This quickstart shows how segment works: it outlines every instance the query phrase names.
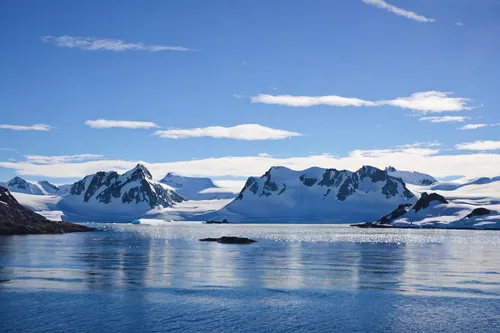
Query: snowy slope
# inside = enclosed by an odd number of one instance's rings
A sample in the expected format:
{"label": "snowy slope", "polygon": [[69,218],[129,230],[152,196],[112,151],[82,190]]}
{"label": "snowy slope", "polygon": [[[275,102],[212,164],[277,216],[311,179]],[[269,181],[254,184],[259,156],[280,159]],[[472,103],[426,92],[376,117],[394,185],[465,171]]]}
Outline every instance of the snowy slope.
{"label": "snowy slope", "polygon": [[154,181],[148,170],[142,165],[138,164],[135,168],[121,175],[115,172],[100,172],[87,176],[72,186],[68,195],[63,196],[58,206],[65,214],[68,220],[78,221],[82,220],[105,221],[124,221],[140,217],[153,209],[163,209],[185,200],[175,192],[165,188],[159,183]]}
{"label": "snowy slope", "polygon": [[301,171],[296,171],[283,167],[273,167],[260,178],[250,177],[238,197],[225,207],[212,215],[208,214],[207,218],[220,219],[226,218],[232,222],[306,222],[345,223],[374,220],[401,204],[416,202],[413,194],[407,189],[401,179],[389,176],[387,172],[370,166],[365,166],[355,172],[345,170],[325,169],[315,167]]}
{"label": "snowy slope", "polygon": [[401,178],[406,184],[421,185],[430,185],[437,182],[435,178],[427,174],[423,173],[407,171],[399,171],[392,167],[385,168],[389,175],[394,177]]}
{"label": "snowy slope", "polygon": [[213,181],[209,178],[185,177],[172,173],[168,173],[160,182],[166,185],[171,189],[188,200],[203,200],[226,199],[231,199],[237,195],[232,192],[215,185]]}
{"label": "snowy slope", "polygon": [[29,209],[30,209],[52,221],[60,221],[62,216],[64,215],[58,206],[62,198],[60,196],[48,195],[38,195],[15,192],[11,193],[20,204]]}

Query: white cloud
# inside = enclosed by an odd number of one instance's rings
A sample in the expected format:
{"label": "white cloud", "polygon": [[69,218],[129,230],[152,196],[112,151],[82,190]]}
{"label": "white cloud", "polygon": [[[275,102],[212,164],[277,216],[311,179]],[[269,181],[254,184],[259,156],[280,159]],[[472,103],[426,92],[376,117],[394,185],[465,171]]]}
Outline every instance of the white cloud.
{"label": "white cloud", "polygon": [[407,18],[418,22],[429,23],[435,22],[435,19],[426,17],[415,13],[411,11],[403,9],[387,3],[386,1],[380,0],[361,0],[366,4],[374,6],[379,8],[384,9],[397,15],[406,17]]}
{"label": "white cloud", "polygon": [[408,97],[401,97],[391,100],[386,100],[370,101],[357,98],[348,98],[334,95],[320,96],[302,96],[260,94],[250,98],[252,103],[258,103],[279,105],[295,107],[308,107],[322,105],[341,107],[365,107],[390,106],[417,111],[424,113],[434,113],[469,110],[475,108],[468,105],[469,99],[449,96],[453,93],[436,91],[429,91],[425,92],[418,92],[413,94]]}
{"label": "white cloud", "polygon": [[98,129],[107,128],[120,128],[137,129],[141,129],[158,128],[159,126],[153,122],[134,121],[118,120],[114,120],[98,119],[96,120],[89,120],[85,121],[85,124],[93,128],[100,128]]}
{"label": "white cloud", "polygon": [[[381,168],[391,165],[401,170],[418,171],[428,173],[436,177],[441,177],[461,175],[468,177],[493,176],[499,176],[500,154],[486,153],[470,153],[451,155],[440,155],[438,149],[432,149],[425,145],[417,146],[413,143],[406,148],[368,150],[355,150],[344,156],[335,156],[328,154],[315,154],[307,156],[280,158],[268,156],[231,156],[172,162],[151,163],[140,161],[116,160],[108,160],[104,159],[79,162],[57,162],[46,164],[34,163],[29,160],[14,162],[10,161],[0,162],[0,166],[14,170],[20,175],[59,178],[80,178],[98,171],[103,171],[115,170],[121,172],[131,169],[139,162],[144,163],[156,178],[160,179],[169,172],[190,176],[219,177],[238,177],[259,176],[272,166],[284,166],[297,170],[302,170],[314,166],[342,169],[355,170],[364,165],[371,165]],[[496,141],[495,144],[500,148],[500,141]],[[43,161],[50,158],[38,158]]]}
{"label": "white cloud", "polygon": [[91,160],[95,160],[103,158],[103,155],[95,154],[79,154],[77,155],[58,155],[54,156],[36,155],[26,155],[24,156],[27,161],[31,163],[40,164],[53,164],[62,163],[79,162]]}
{"label": "white cloud", "polygon": [[467,104],[470,100],[466,98],[449,97],[452,93],[448,92],[432,91],[428,91],[426,92],[417,92],[408,97],[399,97],[393,100],[386,100],[376,102],[381,106],[384,105],[388,105],[405,109],[410,109],[414,111],[419,111],[425,113],[429,112],[434,113],[469,110],[474,109]]}
{"label": "white cloud", "polygon": [[495,150],[499,150],[500,148],[500,141],[491,141],[486,140],[488,141],[482,141],[468,142],[462,143],[455,145],[455,148],[459,150],[471,150],[476,151]]}
{"label": "white cloud", "polygon": [[464,25],[464,23],[462,22],[456,22],[456,25],[460,27]]}
{"label": "white cloud", "polygon": [[410,144],[401,145],[396,148],[411,148],[424,147],[428,148],[433,147],[438,147],[442,144],[436,141],[431,141],[433,142],[417,142]]}
{"label": "white cloud", "polygon": [[0,129],[5,129],[21,131],[33,130],[34,131],[49,131],[53,128],[51,126],[43,124],[36,124],[28,126],[20,125],[0,124]]}
{"label": "white cloud", "polygon": [[465,130],[472,130],[481,128],[488,127],[500,126],[500,123],[496,123],[498,124],[468,124],[458,129]]}
{"label": "white cloud", "polygon": [[243,95],[237,94],[233,94],[232,96],[237,99],[240,99],[244,97]]}
{"label": "white cloud", "polygon": [[15,149],[9,148],[0,148],[0,151],[12,151]]}
{"label": "white cloud", "polygon": [[472,130],[481,128],[489,126],[488,124],[467,124],[460,128],[462,130]]}
{"label": "white cloud", "polygon": [[244,124],[231,127],[214,126],[202,128],[180,129],[159,130],[155,132],[155,135],[164,138],[176,139],[193,138],[205,137],[220,138],[242,140],[276,140],[283,139],[295,136],[301,136],[301,134],[296,132],[292,132],[284,130],[271,128],[256,124]]}
{"label": "white cloud", "polygon": [[298,107],[308,107],[322,105],[342,107],[346,107],[351,106],[355,107],[370,106],[377,106],[376,102],[367,101],[356,98],[348,98],[334,95],[322,96],[303,96],[281,95],[258,94],[260,95],[251,97],[251,102],[256,103],[271,104]]}
{"label": "white cloud", "polygon": [[418,119],[421,121],[428,121],[434,123],[440,123],[459,122],[463,122],[468,119],[470,119],[469,117],[457,116],[443,116],[441,117],[422,117]]}
{"label": "white cloud", "polygon": [[94,37],[72,36],[65,35],[60,37],[52,36],[43,36],[42,41],[46,43],[51,43],[60,47],[77,48],[90,51],[102,50],[111,51],[123,51],[132,50],[156,52],[159,51],[195,51],[195,50],[180,46],[153,45],[149,45],[141,43],[128,43],[122,40],[110,39],[101,39]]}

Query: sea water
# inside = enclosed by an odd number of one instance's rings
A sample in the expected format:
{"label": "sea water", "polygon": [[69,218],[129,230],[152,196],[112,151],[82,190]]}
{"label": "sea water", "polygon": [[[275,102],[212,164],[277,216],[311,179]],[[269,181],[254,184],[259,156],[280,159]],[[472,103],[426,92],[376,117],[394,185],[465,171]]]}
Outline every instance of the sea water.
{"label": "sea water", "polygon": [[[98,232],[58,235],[0,236],[0,332],[159,332],[178,331],[201,332],[302,332],[306,331],[353,332],[500,332],[500,231],[361,229],[335,225],[210,225],[198,223],[166,223],[158,225],[106,225]],[[199,238],[224,236],[248,236],[259,242],[248,245],[236,245],[200,242]]]}

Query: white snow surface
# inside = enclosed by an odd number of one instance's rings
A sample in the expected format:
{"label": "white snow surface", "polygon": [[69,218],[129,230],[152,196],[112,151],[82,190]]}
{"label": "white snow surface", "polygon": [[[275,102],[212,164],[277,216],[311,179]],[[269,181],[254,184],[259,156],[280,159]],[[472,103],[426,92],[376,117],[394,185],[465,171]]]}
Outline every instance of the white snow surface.
{"label": "white snow surface", "polygon": [[230,199],[234,198],[239,190],[235,192],[229,188],[223,188],[215,184],[210,178],[188,177],[172,173],[168,173],[160,182],[176,192],[187,200],[203,200],[226,199]]}

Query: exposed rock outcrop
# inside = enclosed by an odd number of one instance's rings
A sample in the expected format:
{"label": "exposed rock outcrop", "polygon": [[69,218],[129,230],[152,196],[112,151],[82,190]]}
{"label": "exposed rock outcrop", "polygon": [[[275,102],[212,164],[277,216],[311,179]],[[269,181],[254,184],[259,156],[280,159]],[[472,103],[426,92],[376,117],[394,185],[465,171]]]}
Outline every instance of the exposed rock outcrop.
{"label": "exposed rock outcrop", "polygon": [[47,220],[46,218],[22,206],[18,202],[5,187],[0,187],[0,235],[29,234],[59,234],[71,232],[81,232],[95,230],[85,226],[64,222],[55,222]]}

